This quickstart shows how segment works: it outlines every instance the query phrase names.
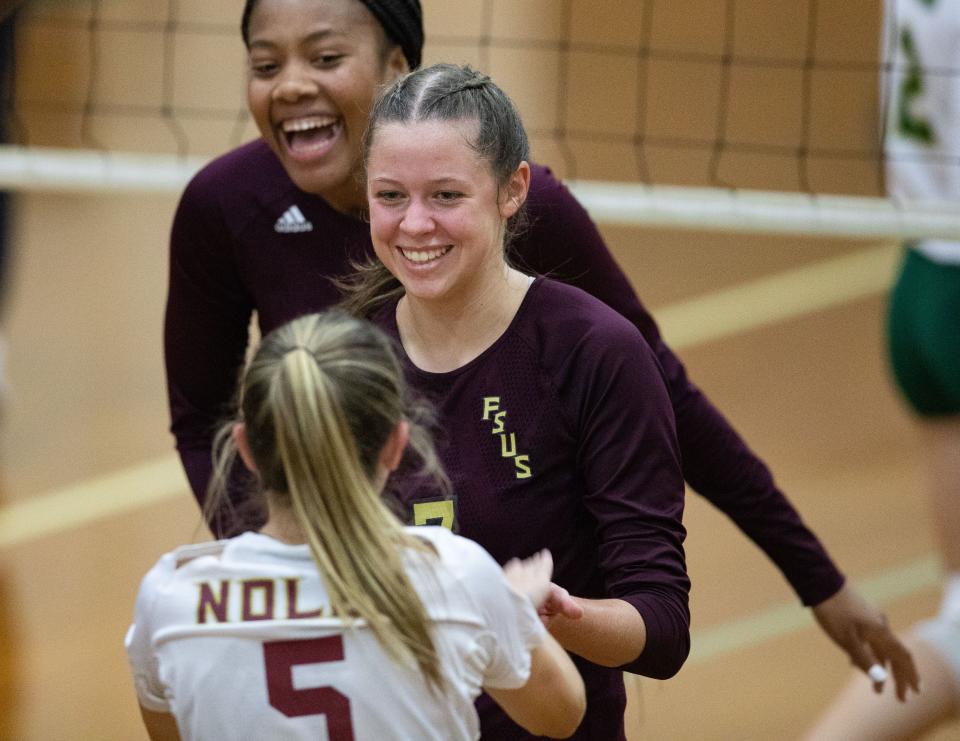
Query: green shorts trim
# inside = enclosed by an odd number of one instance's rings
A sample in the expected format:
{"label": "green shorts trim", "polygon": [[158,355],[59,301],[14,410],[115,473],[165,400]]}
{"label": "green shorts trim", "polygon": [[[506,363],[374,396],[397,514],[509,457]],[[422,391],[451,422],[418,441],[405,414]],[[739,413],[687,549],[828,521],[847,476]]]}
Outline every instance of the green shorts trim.
{"label": "green shorts trim", "polygon": [[888,323],[889,354],[895,379],[914,410],[924,416],[943,416],[960,414],[960,265],[939,264],[912,249],[908,249],[890,300]]}

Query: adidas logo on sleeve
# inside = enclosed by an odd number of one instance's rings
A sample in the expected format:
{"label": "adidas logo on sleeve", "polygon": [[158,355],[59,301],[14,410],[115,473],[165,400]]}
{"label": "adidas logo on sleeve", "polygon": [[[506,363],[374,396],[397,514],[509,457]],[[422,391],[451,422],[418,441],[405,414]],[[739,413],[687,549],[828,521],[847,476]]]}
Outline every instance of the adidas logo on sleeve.
{"label": "adidas logo on sleeve", "polygon": [[313,230],[313,226],[311,222],[307,220],[297,205],[292,205],[276,220],[274,228],[277,233],[296,233],[309,232]]}

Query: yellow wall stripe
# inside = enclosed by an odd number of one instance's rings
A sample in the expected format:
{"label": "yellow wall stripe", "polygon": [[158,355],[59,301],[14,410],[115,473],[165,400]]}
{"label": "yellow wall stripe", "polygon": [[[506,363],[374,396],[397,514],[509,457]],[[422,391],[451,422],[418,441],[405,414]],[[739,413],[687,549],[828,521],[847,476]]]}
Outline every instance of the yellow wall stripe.
{"label": "yellow wall stripe", "polygon": [[[799,603],[794,601],[780,604],[751,615],[693,632],[691,651],[687,664],[705,662],[769,640],[775,639],[814,625],[814,621],[810,610],[801,609]],[[939,559],[931,554],[888,570],[873,575],[857,582],[858,590],[876,605],[886,605],[896,600],[939,585],[941,570]]]}
{"label": "yellow wall stripe", "polygon": [[135,510],[175,496],[188,496],[189,489],[179,459],[171,454],[158,459],[46,493],[9,504],[0,509],[0,548],[9,548],[33,539],[86,525],[95,520]]}
{"label": "yellow wall stripe", "polygon": [[884,292],[890,287],[901,251],[898,245],[883,245],[868,248],[744,283],[656,310],[655,315],[664,337],[672,348],[677,350],[780,322]]}

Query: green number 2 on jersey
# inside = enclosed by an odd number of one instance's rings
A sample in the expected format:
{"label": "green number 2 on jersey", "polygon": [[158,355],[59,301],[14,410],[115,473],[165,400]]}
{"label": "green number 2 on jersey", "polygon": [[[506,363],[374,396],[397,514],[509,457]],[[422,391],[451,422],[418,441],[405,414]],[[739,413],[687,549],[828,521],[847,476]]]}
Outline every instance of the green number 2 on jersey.
{"label": "green number 2 on jersey", "polygon": [[899,41],[907,62],[907,71],[901,82],[897,118],[897,128],[899,133],[906,138],[930,145],[935,143],[936,137],[929,120],[915,114],[913,107],[925,90],[923,69],[911,30],[907,26],[900,30]]}

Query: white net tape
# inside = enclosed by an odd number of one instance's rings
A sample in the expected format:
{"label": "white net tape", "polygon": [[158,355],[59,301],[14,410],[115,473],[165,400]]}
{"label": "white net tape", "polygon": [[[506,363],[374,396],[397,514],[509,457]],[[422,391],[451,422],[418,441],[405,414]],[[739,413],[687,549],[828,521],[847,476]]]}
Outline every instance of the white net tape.
{"label": "white net tape", "polygon": [[[739,189],[699,188],[588,181],[571,181],[569,187],[599,223],[644,227],[659,227],[858,238],[929,238],[960,239],[960,210],[952,203],[899,204],[882,198],[757,191]],[[147,193],[179,192],[207,159],[145,154],[47,148],[29,148],[9,145],[0,147],[0,187],[20,191]]]}

